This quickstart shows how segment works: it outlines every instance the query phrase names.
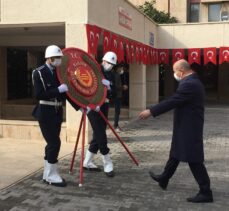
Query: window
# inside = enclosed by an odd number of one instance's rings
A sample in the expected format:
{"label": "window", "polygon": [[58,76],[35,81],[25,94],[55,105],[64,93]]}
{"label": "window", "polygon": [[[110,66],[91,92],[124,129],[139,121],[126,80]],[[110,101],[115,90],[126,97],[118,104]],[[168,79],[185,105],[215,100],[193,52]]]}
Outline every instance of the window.
{"label": "window", "polygon": [[221,4],[209,4],[208,7],[208,20],[209,22],[216,21],[220,21],[220,20]]}
{"label": "window", "polygon": [[189,19],[189,22],[199,22],[199,16],[200,4],[198,3],[190,3]]}

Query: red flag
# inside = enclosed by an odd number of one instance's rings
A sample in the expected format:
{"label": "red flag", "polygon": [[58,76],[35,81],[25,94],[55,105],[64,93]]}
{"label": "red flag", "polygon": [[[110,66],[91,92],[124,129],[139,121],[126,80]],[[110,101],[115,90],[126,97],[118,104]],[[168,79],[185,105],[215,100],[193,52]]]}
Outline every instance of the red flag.
{"label": "red flag", "polygon": [[153,51],[154,53],[154,48],[150,47],[150,64],[155,64],[154,61],[154,54]]}
{"label": "red flag", "polygon": [[111,36],[111,52],[112,50],[115,54],[116,52],[116,56],[118,54],[119,42],[119,36],[115,34],[112,33]]}
{"label": "red flag", "polygon": [[103,37],[103,54],[104,54],[109,51],[111,50],[111,46],[110,33],[109,31],[104,30]]}
{"label": "red flag", "polygon": [[119,44],[117,58],[118,56],[118,62],[120,62],[124,61],[124,39],[121,37],[119,37]]}
{"label": "red flag", "polygon": [[141,52],[143,52],[142,59],[143,64],[147,64],[147,50],[146,49],[147,47],[144,43],[142,49],[143,47],[143,51]]}
{"label": "red flag", "polygon": [[159,56],[158,60],[159,64],[164,63],[165,64],[169,64],[169,50],[167,49],[158,49],[158,56]]}
{"label": "red flag", "polygon": [[131,63],[134,63],[135,59],[135,45],[133,41],[130,41],[130,55]]}
{"label": "red flag", "polygon": [[140,56],[140,48],[139,43],[136,43],[135,46],[136,62],[138,64],[140,64],[141,61]]}
{"label": "red flag", "polygon": [[154,47],[152,50],[152,60],[153,64],[157,64],[157,60],[156,49]]}
{"label": "red flag", "polygon": [[96,27],[93,25],[91,25],[87,24],[86,27],[87,34],[88,46],[88,53],[91,55],[96,55],[97,49],[98,42],[97,44],[96,41]]}
{"label": "red flag", "polygon": [[199,48],[190,48],[192,49],[188,49],[188,60],[189,64],[195,63],[200,64],[200,60],[201,56],[200,54],[201,52]]}
{"label": "red flag", "polygon": [[229,47],[220,47],[219,56],[219,64],[222,64],[224,62],[229,62]]}
{"label": "red flag", "polygon": [[214,47],[210,48],[204,48],[204,64],[206,64],[210,62],[213,62],[211,63],[216,64],[216,48]]}
{"label": "red flag", "polygon": [[146,46],[146,64],[151,64],[150,57],[150,47],[148,46]]}
{"label": "red flag", "polygon": [[173,49],[172,52],[173,64],[177,61],[181,59],[184,59],[184,49]]}
{"label": "red flag", "polygon": [[130,44],[128,39],[125,39],[125,43],[126,55],[126,61],[127,63],[131,63],[130,52]]}
{"label": "red flag", "polygon": [[139,62],[142,63],[143,63],[144,59],[143,45],[143,44],[140,43],[139,46]]}

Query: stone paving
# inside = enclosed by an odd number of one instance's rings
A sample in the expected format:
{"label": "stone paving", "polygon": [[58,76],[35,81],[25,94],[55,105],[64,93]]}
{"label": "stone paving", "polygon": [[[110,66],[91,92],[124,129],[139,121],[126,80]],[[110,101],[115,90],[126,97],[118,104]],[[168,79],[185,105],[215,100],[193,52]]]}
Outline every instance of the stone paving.
{"label": "stone paving", "polygon": [[[171,181],[166,191],[161,190],[159,186],[149,177],[148,171],[152,169],[156,174],[161,172],[168,157],[172,132],[172,112],[167,113],[159,117],[141,121],[121,122],[125,131],[119,134],[141,164],[137,167],[130,159],[122,146],[108,130],[109,142],[109,146],[112,152],[111,156],[113,160],[116,174],[115,178],[107,178],[104,173],[84,172],[84,182],[83,187],[78,187],[79,177],[79,151],[77,154],[73,175],[68,174],[71,156],[62,159],[59,163],[62,176],[67,180],[68,184],[67,188],[58,188],[41,183],[42,170],[36,172],[13,186],[3,190],[0,193],[0,211],[31,211],[35,210],[50,211],[129,211],[177,210],[179,211],[188,210],[225,211],[229,210],[229,132],[228,128],[229,118],[229,107],[225,106],[208,106],[206,110],[204,135],[206,166],[208,170],[211,181],[214,198],[214,203],[204,204],[194,204],[186,202],[186,198],[197,193],[198,187],[186,163],[181,163]],[[101,165],[100,155],[97,155],[95,162],[99,165]]]}

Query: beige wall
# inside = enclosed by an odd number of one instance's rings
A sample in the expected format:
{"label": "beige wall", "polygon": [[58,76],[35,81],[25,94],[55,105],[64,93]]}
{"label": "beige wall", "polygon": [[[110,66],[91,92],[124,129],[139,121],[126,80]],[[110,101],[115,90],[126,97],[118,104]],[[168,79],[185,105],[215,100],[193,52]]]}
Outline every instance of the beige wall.
{"label": "beige wall", "polygon": [[177,48],[197,48],[212,47],[229,46],[229,25],[223,21],[219,23],[213,23],[191,24],[183,24],[165,25],[161,25],[158,30],[158,38],[159,36],[158,43],[159,48],[166,48],[170,49]]}
{"label": "beige wall", "polygon": [[[157,25],[153,23],[145,16],[140,12],[131,4],[127,1],[119,0],[97,0],[95,1],[91,1],[88,7],[88,21],[90,24],[94,24],[111,31],[118,34],[140,42],[147,44],[149,44],[149,32],[153,32],[155,35],[155,39],[157,39]],[[132,30],[127,29],[119,24],[118,8],[121,7],[125,9],[132,18]],[[101,9],[102,4],[105,9]],[[101,12],[94,12],[99,11]]]}
{"label": "beige wall", "polygon": [[134,64],[130,65],[129,78],[130,76],[130,85],[129,85],[130,93],[129,110],[130,108],[129,116],[132,117],[136,116],[141,110],[145,109],[146,105],[146,67],[145,65],[141,65]]}
{"label": "beige wall", "polygon": [[2,23],[31,23],[38,22],[42,23],[49,22],[63,22],[65,21],[69,23],[85,23],[87,20],[87,8],[88,0],[57,0],[59,1],[53,0],[1,0],[1,9],[2,13],[1,18]]}

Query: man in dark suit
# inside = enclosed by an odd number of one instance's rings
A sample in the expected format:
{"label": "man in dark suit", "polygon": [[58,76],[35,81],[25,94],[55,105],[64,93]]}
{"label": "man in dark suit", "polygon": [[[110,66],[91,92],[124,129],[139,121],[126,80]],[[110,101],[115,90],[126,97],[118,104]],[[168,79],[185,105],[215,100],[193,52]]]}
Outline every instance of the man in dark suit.
{"label": "man in dark suit", "polygon": [[193,71],[187,61],[182,59],[178,61],[173,65],[174,77],[180,83],[174,95],[154,106],[150,107],[139,114],[139,119],[145,119],[151,116],[155,117],[172,109],[174,109],[174,115],[173,132],[170,155],[162,174],[156,175],[151,171],[149,172],[151,177],[157,182],[162,189],[166,189],[170,178],[173,176],[180,162],[187,162],[195,179],[198,184],[200,189],[199,193],[195,196],[187,199],[187,201],[196,203],[201,202],[213,202],[212,192],[210,186],[210,180],[206,169],[204,163],[203,136],[204,114],[204,88],[197,75]]}

